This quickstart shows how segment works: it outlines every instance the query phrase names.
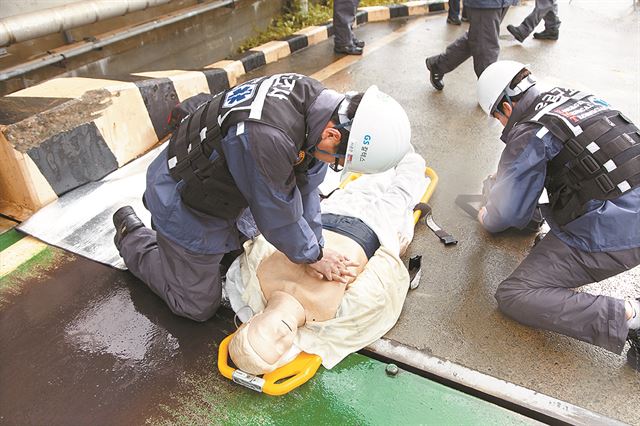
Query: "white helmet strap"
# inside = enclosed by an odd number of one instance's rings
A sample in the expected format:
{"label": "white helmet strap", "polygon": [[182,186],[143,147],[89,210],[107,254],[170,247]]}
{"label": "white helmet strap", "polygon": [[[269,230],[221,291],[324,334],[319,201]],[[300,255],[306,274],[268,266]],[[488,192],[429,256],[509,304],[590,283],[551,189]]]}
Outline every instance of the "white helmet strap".
{"label": "white helmet strap", "polygon": [[508,85],[505,89],[504,93],[508,96],[512,98],[524,92],[536,84],[536,80],[531,73],[528,76],[518,83],[518,85],[512,90]]}
{"label": "white helmet strap", "polygon": [[352,98],[358,93],[354,91],[350,91],[345,94],[345,97],[340,104],[338,108],[338,115],[340,123],[340,127],[344,128],[348,131],[352,130],[351,129],[351,124],[352,120],[348,118],[347,113]]}

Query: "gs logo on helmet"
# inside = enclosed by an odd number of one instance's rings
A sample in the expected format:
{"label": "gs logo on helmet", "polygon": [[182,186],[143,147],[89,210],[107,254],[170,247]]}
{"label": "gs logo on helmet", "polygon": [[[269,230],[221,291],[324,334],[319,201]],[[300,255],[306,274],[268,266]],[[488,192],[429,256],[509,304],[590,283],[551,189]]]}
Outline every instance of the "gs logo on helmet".
{"label": "gs logo on helmet", "polygon": [[368,149],[371,142],[371,136],[367,134],[363,137],[362,145],[360,148],[360,152],[359,161],[361,162],[365,161],[367,154]]}

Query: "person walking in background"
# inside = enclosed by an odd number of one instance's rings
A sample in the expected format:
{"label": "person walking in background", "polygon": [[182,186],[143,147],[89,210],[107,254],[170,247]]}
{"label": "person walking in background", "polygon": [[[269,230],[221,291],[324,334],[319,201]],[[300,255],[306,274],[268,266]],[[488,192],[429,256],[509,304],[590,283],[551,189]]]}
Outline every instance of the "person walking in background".
{"label": "person walking in background", "polygon": [[446,22],[453,25],[461,25],[460,14],[460,0],[449,0],[448,3],[449,6],[448,15]]}
{"label": "person walking in background", "polygon": [[426,58],[425,62],[430,74],[430,82],[436,90],[443,90],[444,86],[443,78],[446,73],[452,71],[469,58],[473,56],[474,70],[478,78],[487,66],[493,63],[498,59],[499,51],[499,35],[500,25],[510,5],[517,5],[518,0],[464,0],[463,4],[470,21],[469,30],[447,47],[444,53]]}
{"label": "person walking in background", "polygon": [[533,37],[537,39],[552,40],[557,40],[559,36],[559,27],[561,22],[558,16],[558,9],[557,0],[536,0],[534,9],[522,22],[519,26],[508,25],[507,30],[513,35],[515,39],[521,43],[526,39],[540,22],[543,19],[545,23],[545,29],[541,32],[534,33]]}
{"label": "person walking in background", "polygon": [[448,4],[449,6],[448,16],[446,22],[453,25],[461,25],[461,22],[470,22],[466,14],[466,10],[463,9],[461,19],[460,18],[460,0],[449,0]]}
{"label": "person walking in background", "polygon": [[333,5],[333,18],[334,40],[334,52],[352,55],[362,55],[365,42],[356,38],[352,30],[352,24],[355,18],[356,10],[360,0],[334,0]]}

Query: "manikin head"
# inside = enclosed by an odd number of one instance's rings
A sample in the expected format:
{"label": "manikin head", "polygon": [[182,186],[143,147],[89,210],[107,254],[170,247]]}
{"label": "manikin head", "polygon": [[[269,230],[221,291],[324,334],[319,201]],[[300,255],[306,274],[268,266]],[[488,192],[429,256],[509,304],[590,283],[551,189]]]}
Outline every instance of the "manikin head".
{"label": "manikin head", "polygon": [[497,119],[505,127],[513,111],[514,106],[522,97],[527,90],[536,84],[536,80],[529,70],[527,65],[514,61],[498,61],[488,66],[479,78],[477,84],[477,90],[478,102],[481,107],[489,116]]}
{"label": "manikin head", "polygon": [[314,148],[313,154],[318,160],[331,164],[335,172],[343,168],[345,172],[368,173],[378,173],[395,167],[398,163],[411,148],[411,128],[405,111],[394,99],[380,91],[376,86],[372,86],[363,93],[348,93],[321,134],[321,140]]}
{"label": "manikin head", "polygon": [[289,360],[286,356],[293,344],[299,326],[303,325],[305,316],[303,307],[293,296],[281,291],[277,291],[272,294],[264,311],[254,316],[237,330],[229,345],[229,353],[235,365],[242,371],[256,375],[268,373],[287,363]]}

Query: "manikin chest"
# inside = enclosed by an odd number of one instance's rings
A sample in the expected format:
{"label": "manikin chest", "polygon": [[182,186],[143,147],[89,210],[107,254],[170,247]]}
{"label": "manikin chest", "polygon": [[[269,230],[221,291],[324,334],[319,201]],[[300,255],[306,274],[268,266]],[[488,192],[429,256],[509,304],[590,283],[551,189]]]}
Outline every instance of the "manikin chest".
{"label": "manikin chest", "polygon": [[[295,264],[280,252],[276,252],[263,260],[258,267],[257,274],[262,291],[267,301],[274,292],[279,290],[290,294],[300,302],[305,311],[306,321],[311,322],[328,320],[334,318],[347,286],[338,282],[315,278],[309,274],[306,265]],[[364,269],[367,259],[362,248],[350,238],[325,230],[323,234],[325,239],[325,249],[332,249],[359,263],[354,273],[358,274]]]}

